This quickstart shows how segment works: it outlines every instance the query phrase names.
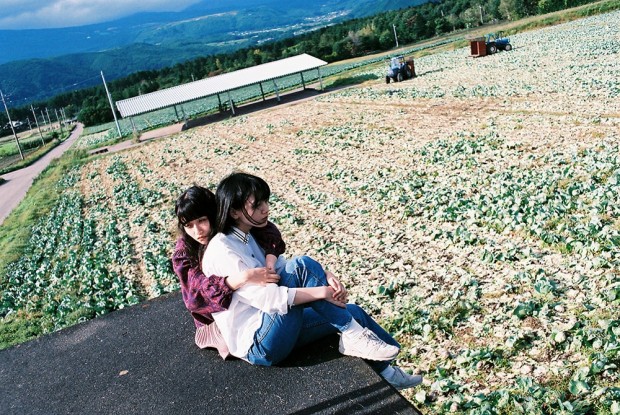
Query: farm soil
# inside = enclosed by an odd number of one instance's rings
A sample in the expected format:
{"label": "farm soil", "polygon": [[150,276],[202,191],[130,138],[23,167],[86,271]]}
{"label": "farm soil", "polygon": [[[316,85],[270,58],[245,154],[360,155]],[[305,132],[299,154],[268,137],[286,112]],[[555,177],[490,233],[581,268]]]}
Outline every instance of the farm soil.
{"label": "farm soil", "polygon": [[[578,30],[569,25],[512,38],[515,50],[474,60],[466,49],[417,59],[418,78],[395,84],[383,84],[382,68],[374,71],[381,79],[307,100],[195,128],[116,154],[104,156],[84,167],[81,189],[86,198],[103,190],[112,204],[115,183],[104,176],[114,160],[123,160],[140,186],[162,190],[162,203],[148,215],[165,215],[171,236],[175,226],[171,211],[178,192],[195,183],[214,189],[219,179],[234,171],[252,172],[264,178],[272,188],[272,218],[277,221],[286,241],[289,255],[310,254],[340,277],[349,288],[352,298],[382,320],[396,319],[416,301],[428,303],[428,311],[438,319],[451,311],[432,307],[452,301],[456,294],[467,295],[461,281],[474,278],[480,291],[476,300],[482,309],[457,325],[453,334],[436,331],[423,340],[418,334],[401,333],[406,349],[401,365],[426,373],[467,346],[501,348],[516,330],[530,338],[547,336],[551,330],[573,318],[570,304],[584,299],[584,287],[575,283],[581,273],[598,272],[573,265],[582,261],[574,255],[562,253],[522,232],[483,231],[487,248],[529,250],[533,256],[505,262],[483,261],[480,246],[455,244],[437,235],[435,231],[454,232],[458,224],[437,221],[405,211],[406,201],[386,206],[377,195],[418,175],[437,178],[448,187],[462,185],[464,198],[483,190],[462,181],[476,172],[491,181],[497,173],[513,171],[543,171],[549,158],[570,160],[578,152],[620,139],[620,101],[616,87],[620,72],[618,52],[593,56],[577,49],[581,43],[564,41],[569,36],[579,36]],[[482,322],[531,297],[516,286],[514,294],[504,292],[516,272],[550,269],[573,296],[559,312],[557,322],[541,321],[533,317],[520,321],[504,320],[489,333]],[[464,368],[459,374],[469,381],[470,392],[487,392],[512,385],[518,376],[529,375],[542,382],[563,370],[564,356],[539,344],[514,358],[512,367],[478,366],[482,377],[469,376]],[[137,264],[127,274],[140,281],[146,293],[154,282],[141,262],[144,230],[139,224],[130,226]],[[591,22],[590,45],[606,43],[605,28],[620,27],[620,14],[616,13]],[[464,140],[469,141],[471,154],[457,163],[442,164],[436,161],[447,156],[440,151]],[[133,223],[144,211],[130,211],[128,221]],[[380,295],[391,283],[395,294]]]}

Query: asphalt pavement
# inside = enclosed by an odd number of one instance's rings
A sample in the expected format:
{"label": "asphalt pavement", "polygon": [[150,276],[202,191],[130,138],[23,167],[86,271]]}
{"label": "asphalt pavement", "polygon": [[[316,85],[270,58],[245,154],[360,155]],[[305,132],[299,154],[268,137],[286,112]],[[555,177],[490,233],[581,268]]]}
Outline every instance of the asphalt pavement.
{"label": "asphalt pavement", "polygon": [[197,348],[193,343],[194,325],[181,300],[180,292],[176,292],[36,339],[0,352],[0,412],[13,415],[30,414],[250,414],[419,414],[418,410],[360,359],[343,356],[337,351],[337,337],[333,336],[298,350],[278,367],[257,367],[235,358],[222,360],[215,350]]}

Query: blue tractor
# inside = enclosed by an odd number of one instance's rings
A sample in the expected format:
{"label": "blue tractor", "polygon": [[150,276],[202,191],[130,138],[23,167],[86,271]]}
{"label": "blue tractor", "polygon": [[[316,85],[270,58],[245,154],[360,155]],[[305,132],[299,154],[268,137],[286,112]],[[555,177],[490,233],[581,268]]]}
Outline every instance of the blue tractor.
{"label": "blue tractor", "polygon": [[512,48],[509,38],[504,36],[503,32],[498,32],[496,33],[490,33],[485,36],[486,47],[487,55],[494,54],[500,50],[505,51],[510,51]]}
{"label": "blue tractor", "polygon": [[400,55],[387,59],[387,71],[385,79],[387,84],[389,84],[391,79],[394,82],[401,82],[408,79],[412,78],[416,76],[413,58],[405,60],[404,56]]}

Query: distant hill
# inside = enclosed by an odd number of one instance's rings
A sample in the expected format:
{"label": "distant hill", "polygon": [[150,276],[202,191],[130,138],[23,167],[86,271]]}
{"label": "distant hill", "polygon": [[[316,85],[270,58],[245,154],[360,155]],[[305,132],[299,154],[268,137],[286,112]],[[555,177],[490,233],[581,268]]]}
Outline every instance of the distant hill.
{"label": "distant hill", "polygon": [[275,0],[241,0],[234,3],[222,0],[205,0],[179,13],[144,13],[109,23],[72,28],[35,30],[0,30],[0,88],[10,95],[11,105],[16,106],[51,97],[60,93],[100,83],[100,70],[111,80],[142,70],[158,69],[202,56],[223,53],[288,37],[347,20],[424,3],[428,0],[290,0],[286,2]]}

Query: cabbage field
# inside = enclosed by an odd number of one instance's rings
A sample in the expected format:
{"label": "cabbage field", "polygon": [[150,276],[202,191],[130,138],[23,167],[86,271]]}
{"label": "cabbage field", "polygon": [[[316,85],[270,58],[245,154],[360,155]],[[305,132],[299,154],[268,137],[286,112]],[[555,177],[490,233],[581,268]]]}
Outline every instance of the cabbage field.
{"label": "cabbage field", "polygon": [[378,318],[404,345],[397,364],[426,378],[422,386],[402,392],[426,414],[620,414],[620,11],[512,36],[513,50],[481,58],[470,58],[468,48],[416,58],[417,79],[385,85],[383,69],[357,69],[378,75],[378,80],[187,131],[122,152],[98,157],[72,172],[57,186],[63,197],[51,214],[34,227],[29,251],[8,269],[0,310],[5,319],[20,312],[33,314],[33,322],[51,331],[179,288],[168,260],[175,239],[174,200],[182,190],[195,183],[213,187],[222,176],[238,169],[265,177],[272,189],[271,216],[286,237],[288,256],[309,253],[342,279],[354,300]]}

